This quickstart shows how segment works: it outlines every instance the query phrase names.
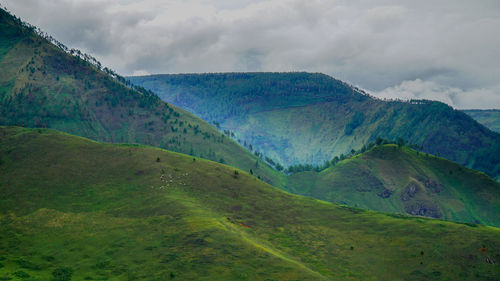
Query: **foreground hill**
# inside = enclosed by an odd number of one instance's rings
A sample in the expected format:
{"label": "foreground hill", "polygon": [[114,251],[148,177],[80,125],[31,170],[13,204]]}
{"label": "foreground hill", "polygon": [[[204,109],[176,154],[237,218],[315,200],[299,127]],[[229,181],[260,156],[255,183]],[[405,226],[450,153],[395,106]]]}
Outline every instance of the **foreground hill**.
{"label": "foreground hill", "polygon": [[146,91],[140,92],[127,86],[102,69],[99,63],[92,64],[81,58],[89,57],[76,50],[65,52],[65,46],[57,46],[35,33],[33,28],[0,9],[0,88],[0,125],[16,125],[30,127],[48,127],[100,141],[148,144],[233,165],[248,171],[250,169],[267,181],[279,184],[279,175],[268,166],[235,142],[227,138],[206,122],[181,109],[163,102],[155,95]]}
{"label": "foreground hill", "polygon": [[500,229],[485,226],[460,224],[430,219],[393,216],[336,205],[286,193],[270,186],[239,170],[213,162],[151,147],[103,144],[50,130],[0,127],[0,275],[3,279],[60,280],[153,280],[494,280],[500,275]]}
{"label": "foreground hill", "polygon": [[383,145],[375,147],[367,152],[345,160],[321,172],[302,172],[289,176],[289,187],[292,192],[311,196],[325,200],[379,211],[411,214],[457,221],[483,223],[500,227],[500,184],[484,174],[463,167],[448,160],[416,151],[407,147],[399,147],[395,145]]}
{"label": "foreground hill", "polygon": [[500,133],[500,110],[497,110],[494,109],[490,110],[461,110],[465,113],[469,115],[474,119],[485,126],[489,128],[489,129],[498,133]]}
{"label": "foreground hill", "polygon": [[492,132],[465,114],[439,102],[421,101],[407,102],[378,100],[347,84],[323,74],[303,73],[225,73],[223,74],[192,74],[156,75],[130,78],[132,82],[157,92],[162,99],[183,107],[206,120],[219,122],[222,128],[234,131],[237,137],[245,141],[264,154],[286,166],[293,164],[320,164],[336,155],[345,154],[354,149],[358,149],[379,137],[393,140],[402,138],[411,143],[421,145],[426,152],[441,156],[469,167],[485,172],[494,177],[500,175],[500,134]]}

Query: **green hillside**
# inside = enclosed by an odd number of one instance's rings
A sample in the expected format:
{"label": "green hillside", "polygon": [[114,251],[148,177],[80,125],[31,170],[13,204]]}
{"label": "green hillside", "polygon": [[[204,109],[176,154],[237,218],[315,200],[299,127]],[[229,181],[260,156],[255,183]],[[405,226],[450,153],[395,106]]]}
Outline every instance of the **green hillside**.
{"label": "green hillside", "polygon": [[85,60],[88,55],[81,54],[77,49],[64,52],[65,46],[57,46],[34,32],[34,28],[21,22],[0,8],[0,87],[0,125],[14,125],[30,127],[44,127],[51,128],[101,141],[127,143],[138,143],[156,146],[233,165],[247,171],[251,169],[268,182],[279,185],[281,176],[264,163],[235,142],[227,138],[206,122],[181,109],[163,102],[155,95],[146,91],[140,92],[112,77],[113,72],[101,70],[99,62],[92,64]]}
{"label": "green hillside", "polygon": [[[332,200],[329,192],[305,192],[313,187],[324,190],[337,183],[313,173],[309,174],[307,182],[299,175],[288,177],[274,170],[260,158],[249,152],[228,137],[223,135],[210,125],[185,111],[162,101],[151,92],[131,87],[122,78],[102,69],[98,63],[89,63],[82,54],[75,50],[65,51],[65,46],[57,46],[34,32],[32,28],[2,10],[0,14],[0,65],[4,71],[0,73],[0,125],[23,125],[27,127],[48,127],[100,141],[120,143],[137,143],[155,146],[204,158],[238,167],[275,186],[327,200]],[[216,82],[221,77],[226,77],[225,83],[248,83],[233,93],[234,99],[221,99],[213,109],[214,114],[224,113],[227,118],[225,126],[240,123],[248,125],[238,127],[241,132],[271,132],[282,139],[270,142],[259,133],[253,140],[262,147],[272,147],[268,151],[283,152],[284,156],[292,154],[299,159],[308,159],[310,151],[303,146],[319,147],[328,142],[326,132],[339,130],[345,133],[346,128],[360,131],[361,129],[333,122],[355,112],[348,104],[359,105],[358,111],[368,112],[372,99],[341,82],[324,75],[299,73],[275,74],[237,74],[213,75]],[[472,198],[463,211],[452,209],[457,215],[442,215],[446,219],[498,225],[496,220],[491,218],[490,203]],[[405,212],[402,204],[382,208],[375,200],[369,204],[352,193],[339,202],[392,212]],[[228,117],[236,115],[234,103],[245,99],[245,117]],[[479,185],[463,184],[464,188],[484,189],[493,192],[492,198],[497,198],[495,190],[491,191],[488,180]],[[311,122],[320,112],[331,112],[328,118],[335,118],[327,122]],[[316,153],[322,157],[331,157],[333,147],[324,147]],[[341,137],[349,144],[364,134],[353,134]],[[333,111],[329,109],[331,103],[345,104],[344,111]],[[191,83],[194,88],[204,85],[197,75],[193,75]],[[439,103],[429,103],[428,109],[438,112],[443,105]],[[432,197],[436,200],[462,200],[458,195],[447,197]],[[437,172],[433,167],[421,177],[433,177]],[[377,177],[392,177],[382,170],[376,173]],[[470,174],[470,178],[463,182],[476,182],[476,174]],[[272,157],[280,160],[281,154],[268,153]],[[345,170],[345,177],[349,178],[353,171]],[[393,103],[399,106],[406,107],[406,103]],[[204,101],[193,98],[192,103]],[[245,121],[238,121],[238,118],[249,118]],[[249,76],[255,75],[254,80],[248,80]],[[294,91],[284,93],[292,87]],[[393,112],[404,112],[402,108]],[[304,132],[315,133],[304,136]],[[492,153],[491,158],[495,160],[496,155]],[[341,147],[340,139],[336,146]],[[249,93],[247,87],[253,87]],[[346,144],[345,149],[352,147]]]}
{"label": "green hillside", "polygon": [[386,212],[405,213],[457,221],[483,223],[500,227],[500,184],[484,174],[463,167],[445,159],[419,152],[407,147],[390,144],[375,147],[367,152],[343,161],[334,166],[320,172],[305,172],[294,174],[289,177],[289,189],[293,192],[333,202]]}
{"label": "green hillside", "polygon": [[411,143],[423,146],[424,151],[436,155],[440,155],[448,159],[496,177],[500,175],[500,134],[492,132],[465,114],[439,102],[423,101],[402,102],[378,100],[347,84],[323,74],[307,73],[224,73],[222,74],[194,74],[156,75],[130,78],[133,83],[155,91],[165,100],[186,109],[207,121],[220,123],[222,129],[234,131],[236,138],[246,142],[256,149],[285,166],[293,164],[320,164],[352,149],[356,150],[379,137],[390,139],[402,138]]}
{"label": "green hillside", "polygon": [[103,144],[51,130],[0,127],[0,273],[2,280],[495,280],[500,274],[500,229],[472,224],[460,224],[431,219],[388,215],[346,207],[286,193],[264,183],[240,170],[202,159],[145,146]]}
{"label": "green hillside", "polygon": [[500,133],[500,110],[497,110],[493,109],[491,110],[462,110],[463,112],[467,114],[480,123],[489,128],[489,129],[498,133]]}

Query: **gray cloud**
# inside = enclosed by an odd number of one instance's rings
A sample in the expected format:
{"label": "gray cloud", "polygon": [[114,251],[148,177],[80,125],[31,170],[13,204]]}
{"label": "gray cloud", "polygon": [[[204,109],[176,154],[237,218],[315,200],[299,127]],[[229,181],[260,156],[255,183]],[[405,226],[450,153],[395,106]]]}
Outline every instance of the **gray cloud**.
{"label": "gray cloud", "polygon": [[[265,1],[235,0],[231,1],[211,0],[7,0],[2,3],[20,17],[40,27],[71,47],[79,48],[93,55],[122,74],[242,71],[290,71],[300,70],[324,72],[385,97],[423,97],[442,100],[457,108],[500,108],[500,38],[497,34],[500,27],[500,2],[495,0],[471,1],[351,0],[324,1],[320,0],[281,0]],[[428,89],[417,88],[417,84]]]}

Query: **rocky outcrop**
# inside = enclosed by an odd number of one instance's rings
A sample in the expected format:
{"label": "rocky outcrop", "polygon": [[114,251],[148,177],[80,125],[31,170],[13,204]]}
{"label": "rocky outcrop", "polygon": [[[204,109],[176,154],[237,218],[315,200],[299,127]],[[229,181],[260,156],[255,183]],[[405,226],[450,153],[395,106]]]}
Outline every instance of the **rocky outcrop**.
{"label": "rocky outcrop", "polygon": [[377,197],[378,196],[385,199],[388,198],[392,195],[393,191],[390,190],[386,188],[384,188],[381,192],[377,193]]}
{"label": "rocky outcrop", "polygon": [[416,202],[416,203],[405,206],[405,211],[409,214],[418,216],[422,216],[436,218],[441,218],[442,214],[438,206],[432,203],[424,202]]}
{"label": "rocky outcrop", "polygon": [[403,201],[407,201],[414,197],[420,189],[417,183],[413,182],[410,182],[404,189],[401,194],[401,200]]}
{"label": "rocky outcrop", "polygon": [[423,183],[425,187],[434,193],[440,193],[442,189],[440,184],[435,181],[431,179],[426,179],[421,183]]}

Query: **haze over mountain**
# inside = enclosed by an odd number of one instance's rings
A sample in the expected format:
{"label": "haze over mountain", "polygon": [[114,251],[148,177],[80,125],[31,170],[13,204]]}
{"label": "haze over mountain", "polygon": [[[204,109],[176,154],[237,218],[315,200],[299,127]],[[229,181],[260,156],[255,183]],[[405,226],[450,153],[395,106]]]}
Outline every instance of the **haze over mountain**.
{"label": "haze over mountain", "polygon": [[376,99],[345,83],[323,74],[305,73],[227,73],[223,74],[194,74],[160,75],[130,77],[132,82],[154,91],[164,100],[185,108],[207,121],[219,123],[223,129],[234,131],[235,136],[271,158],[286,166],[293,164],[320,164],[342,154],[347,154],[353,149],[357,150],[380,137],[391,140],[401,138],[412,144],[422,146],[425,152],[441,156],[469,167],[485,172],[494,177],[500,176],[500,134],[490,131],[467,115],[440,102],[424,101],[403,102],[399,101],[385,101]]}
{"label": "haze over mountain", "polygon": [[472,224],[460,224],[428,219],[389,215],[336,205],[283,192],[260,181],[244,172],[222,164],[150,147],[103,144],[51,130],[0,127],[0,247],[0,276],[5,279],[41,280],[320,280],[494,280],[500,273],[500,268],[495,264],[500,256],[500,230],[495,228]]}
{"label": "haze over mountain", "polygon": [[469,115],[477,121],[487,127],[491,130],[500,133],[500,110],[464,110],[462,111]]}

